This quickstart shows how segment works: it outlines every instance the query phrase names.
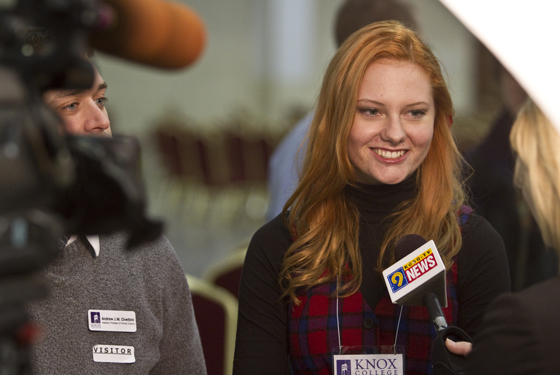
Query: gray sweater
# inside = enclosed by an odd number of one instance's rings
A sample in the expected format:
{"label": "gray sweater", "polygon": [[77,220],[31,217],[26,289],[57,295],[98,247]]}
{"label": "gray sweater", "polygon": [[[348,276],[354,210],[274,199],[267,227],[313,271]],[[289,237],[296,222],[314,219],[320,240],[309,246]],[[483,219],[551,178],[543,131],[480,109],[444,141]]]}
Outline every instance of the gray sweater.
{"label": "gray sweater", "polygon": [[[163,237],[154,242],[130,251],[125,250],[126,237],[123,233],[109,236],[100,236],[100,257],[94,258],[79,239],[64,248],[58,258],[44,270],[51,292],[47,299],[29,304],[29,311],[32,319],[40,324],[44,331],[44,338],[33,348],[34,374],[187,374],[192,375],[207,374],[198,329],[195,321],[190,292],[181,265],[170,243]],[[135,311],[137,326],[137,332],[111,332],[89,331],[88,314],[89,309]],[[93,350],[96,345],[134,347],[135,363],[115,363],[93,362]]]}

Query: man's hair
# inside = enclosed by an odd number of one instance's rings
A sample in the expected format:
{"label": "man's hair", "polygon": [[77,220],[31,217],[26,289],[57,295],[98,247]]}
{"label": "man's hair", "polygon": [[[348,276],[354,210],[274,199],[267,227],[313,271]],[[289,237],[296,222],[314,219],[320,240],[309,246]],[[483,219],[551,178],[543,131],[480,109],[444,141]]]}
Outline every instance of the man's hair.
{"label": "man's hair", "polygon": [[344,274],[346,264],[351,268],[352,280],[344,285],[340,292],[350,294],[358,290],[362,277],[361,261],[358,246],[359,210],[344,192],[345,185],[356,183],[356,173],[348,157],[348,139],[355,115],[358,90],[366,70],[372,63],[381,59],[388,59],[416,64],[426,73],[430,83],[435,107],[434,135],[427,155],[416,173],[417,194],[392,215],[391,225],[384,238],[379,257],[378,268],[382,269],[395,262],[393,246],[402,235],[414,233],[426,238],[434,238],[447,267],[451,266],[453,258],[461,248],[462,240],[456,214],[465,200],[460,167],[462,160],[451,133],[452,101],[436,57],[414,32],[395,21],[383,21],[364,27],[347,39],[330,62],[321,87],[316,110],[309,133],[309,141],[300,183],[284,207],[284,215],[288,215],[287,225],[293,232],[294,242],[287,252],[282,267],[281,278],[288,283],[284,294],[296,301],[295,290],[300,287],[309,287],[329,281]]}
{"label": "man's hair", "polygon": [[529,99],[521,109],[511,131],[510,138],[512,149],[517,153],[514,182],[522,188],[541,231],[544,240],[547,245],[553,247],[556,251],[560,251],[560,234],[558,230],[560,226],[560,153],[560,136],[548,119],[533,101]]}
{"label": "man's hair", "polygon": [[339,8],[336,15],[335,32],[336,41],[338,48],[352,33],[369,24],[381,21],[390,20],[394,20],[398,21],[408,28],[418,32],[418,25],[410,7],[396,0],[346,0]]}

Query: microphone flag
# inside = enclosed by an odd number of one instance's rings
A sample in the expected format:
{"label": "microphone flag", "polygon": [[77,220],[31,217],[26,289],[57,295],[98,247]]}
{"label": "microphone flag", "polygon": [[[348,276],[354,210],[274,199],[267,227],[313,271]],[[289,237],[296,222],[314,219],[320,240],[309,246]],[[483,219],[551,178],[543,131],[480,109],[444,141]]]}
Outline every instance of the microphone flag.
{"label": "microphone flag", "polygon": [[430,240],[382,272],[391,300],[395,304],[414,306],[423,305],[423,299],[424,295],[430,292],[434,292],[443,307],[447,307],[445,267],[433,240]]}

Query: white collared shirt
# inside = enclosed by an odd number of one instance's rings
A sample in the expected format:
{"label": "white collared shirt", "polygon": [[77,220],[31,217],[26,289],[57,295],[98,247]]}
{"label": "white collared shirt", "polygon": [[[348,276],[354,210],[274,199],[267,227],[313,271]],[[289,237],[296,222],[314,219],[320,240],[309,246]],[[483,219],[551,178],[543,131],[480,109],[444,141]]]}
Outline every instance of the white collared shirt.
{"label": "white collared shirt", "polygon": [[[98,257],[100,252],[100,243],[99,236],[97,235],[88,235],[86,237],[89,242],[94,250],[96,257]],[[68,240],[65,246],[67,246],[74,242],[78,237],[77,235],[72,235]]]}

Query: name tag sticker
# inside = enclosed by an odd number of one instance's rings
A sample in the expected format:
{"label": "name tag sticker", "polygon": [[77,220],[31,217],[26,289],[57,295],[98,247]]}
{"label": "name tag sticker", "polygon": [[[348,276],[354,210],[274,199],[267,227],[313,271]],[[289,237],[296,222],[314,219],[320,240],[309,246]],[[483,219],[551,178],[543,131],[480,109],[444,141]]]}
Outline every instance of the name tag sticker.
{"label": "name tag sticker", "polygon": [[88,310],[88,323],[90,331],[100,331],[123,332],[136,332],[137,328],[135,311],[100,310]]}
{"label": "name tag sticker", "polygon": [[94,362],[119,363],[134,363],[135,361],[134,347],[132,346],[103,345],[95,345],[93,348],[93,358]]}
{"label": "name tag sticker", "polygon": [[404,369],[403,358],[403,354],[356,354],[348,355],[345,354],[341,355],[334,355],[333,371],[334,375],[405,375]]}

